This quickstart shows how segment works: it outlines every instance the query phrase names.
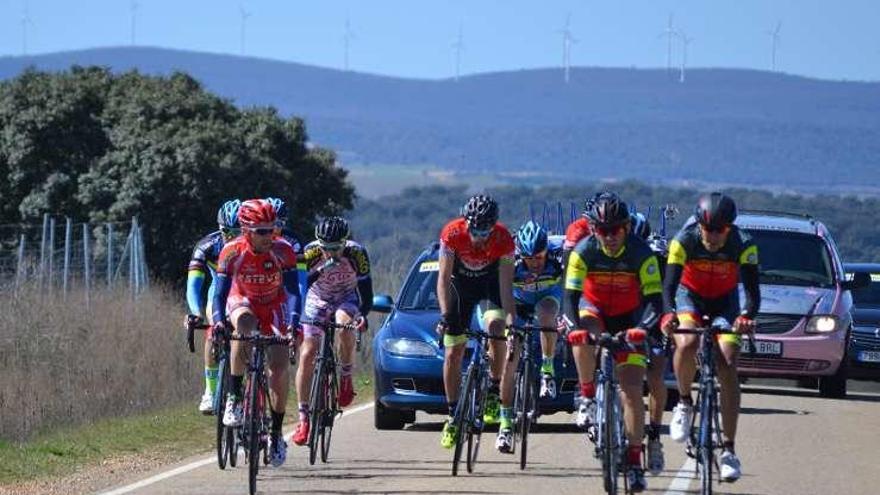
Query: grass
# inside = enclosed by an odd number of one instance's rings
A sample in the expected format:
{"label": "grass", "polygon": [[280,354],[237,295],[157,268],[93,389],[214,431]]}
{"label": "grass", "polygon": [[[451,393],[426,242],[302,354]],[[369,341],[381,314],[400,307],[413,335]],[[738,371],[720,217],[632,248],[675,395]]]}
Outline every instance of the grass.
{"label": "grass", "polygon": [[[214,434],[214,418],[201,415],[195,411],[195,397],[185,405],[167,408],[151,413],[119,418],[99,420],[87,425],[59,429],[50,433],[36,435],[33,439],[19,444],[0,441],[0,486],[68,475],[80,468],[97,465],[105,460],[122,456],[145,454],[175,456],[185,456],[213,450]],[[358,403],[364,403],[373,399],[372,371],[362,367],[355,380]],[[288,399],[286,432],[296,420],[297,401],[295,393],[291,393]]]}

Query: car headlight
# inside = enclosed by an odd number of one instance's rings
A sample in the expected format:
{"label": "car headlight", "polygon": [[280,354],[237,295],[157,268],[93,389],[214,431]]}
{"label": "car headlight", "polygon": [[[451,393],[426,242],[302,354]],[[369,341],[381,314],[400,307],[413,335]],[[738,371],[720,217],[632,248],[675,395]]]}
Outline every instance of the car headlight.
{"label": "car headlight", "polygon": [[823,315],[819,316],[815,316],[811,317],[806,326],[805,331],[808,333],[827,333],[832,332],[838,329],[839,325],[837,317],[832,315]]}
{"label": "car headlight", "polygon": [[422,357],[431,357],[435,356],[436,352],[435,348],[427,342],[409,339],[397,338],[391,338],[383,341],[382,346],[384,350],[390,353],[403,356]]}

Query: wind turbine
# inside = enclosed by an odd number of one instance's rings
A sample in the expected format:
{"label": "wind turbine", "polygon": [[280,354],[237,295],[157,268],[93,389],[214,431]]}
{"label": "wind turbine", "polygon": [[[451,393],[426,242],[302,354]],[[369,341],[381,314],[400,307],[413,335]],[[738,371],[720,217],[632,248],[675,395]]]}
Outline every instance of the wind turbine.
{"label": "wind turbine", "polygon": [[463,36],[463,27],[461,23],[459,27],[457,39],[452,43],[452,47],[455,53],[455,76],[454,80],[457,82],[460,76],[461,54],[464,49]]}
{"label": "wind turbine", "polygon": [[248,18],[252,16],[252,13],[245,10],[243,5],[241,4],[239,5],[240,19],[240,51],[241,55],[245,55],[245,46],[246,24]]}
{"label": "wind turbine", "polygon": [[351,40],[355,39],[355,35],[352,31],[350,27],[350,21],[348,16],[346,16],[345,25],[345,30],[343,35],[344,47],[344,71],[350,71],[349,58],[350,44]]}
{"label": "wind turbine", "polygon": [[771,69],[774,72],[776,72],[776,55],[778,46],[780,39],[781,21],[777,21],[775,29],[771,31],[767,31],[766,34],[772,38],[772,46]]}
{"label": "wind turbine", "polygon": [[573,37],[570,28],[570,24],[571,14],[568,14],[566,18],[565,26],[563,30],[559,31],[562,35],[563,47],[563,60],[564,80],[566,84],[570,81],[571,48],[571,45],[579,41]]}
{"label": "wind turbine", "polygon": [[687,52],[689,44],[694,41],[694,38],[687,36],[685,32],[682,29],[679,33],[679,36],[682,43],[682,57],[680,71],[680,75],[679,82],[684,84],[685,80],[685,70],[687,62]]}
{"label": "wind turbine", "polygon": [[138,2],[134,0],[130,1],[131,25],[131,44],[133,47],[136,43],[136,22],[137,12],[140,6]]}
{"label": "wind turbine", "polygon": [[667,73],[672,73],[672,69],[673,39],[680,34],[674,29],[673,22],[673,14],[670,12],[668,19],[668,24],[666,29],[658,35],[658,38],[667,37]]}
{"label": "wind turbine", "polygon": [[25,1],[22,16],[20,21],[22,32],[22,54],[27,55],[28,30],[28,26],[32,26],[33,23],[29,15],[28,5]]}

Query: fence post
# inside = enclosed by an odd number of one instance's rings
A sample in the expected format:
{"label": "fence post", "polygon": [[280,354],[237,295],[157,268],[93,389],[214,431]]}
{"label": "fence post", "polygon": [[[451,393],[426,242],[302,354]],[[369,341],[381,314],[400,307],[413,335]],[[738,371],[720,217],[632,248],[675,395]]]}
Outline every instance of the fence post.
{"label": "fence post", "polygon": [[145,251],[145,246],[143,240],[143,226],[139,224],[138,228],[139,250],[139,255],[141,275],[141,281],[144,289],[149,289],[149,278],[146,260]]}
{"label": "fence post", "polygon": [[39,288],[41,292],[44,288],[45,281],[46,259],[46,248],[48,235],[49,217],[48,213],[43,215],[43,224],[41,234],[40,259],[39,276]]}
{"label": "fence post", "polygon": [[120,277],[122,268],[129,255],[129,250],[131,242],[131,231],[124,245],[122,253],[115,268],[113,278],[114,282]]}
{"label": "fence post", "polygon": [[23,232],[20,236],[20,239],[17,256],[17,266],[15,282],[15,292],[17,296],[21,283],[22,279],[27,277],[23,277],[24,261],[25,238],[25,234]]}
{"label": "fence post", "polygon": [[107,287],[110,288],[112,284],[113,274],[113,223],[106,223],[107,237],[107,241],[106,245],[107,255]]}
{"label": "fence post", "polygon": [[48,294],[51,295],[53,291],[54,277],[54,242],[55,238],[56,222],[54,217],[51,217],[49,223],[49,243],[47,247],[48,251]]}
{"label": "fence post", "polygon": [[66,217],[65,233],[64,254],[63,277],[63,297],[66,301],[68,291],[69,275],[71,255],[72,227],[72,220],[70,217]]}
{"label": "fence post", "polygon": [[131,262],[130,266],[134,283],[134,294],[137,295],[140,291],[139,254],[139,238],[138,240],[139,230],[137,224],[137,217],[133,216],[131,220],[132,243],[131,250]]}
{"label": "fence post", "polygon": [[90,256],[90,245],[89,224],[84,222],[83,227],[83,246],[84,268],[85,293],[86,303],[86,308],[90,310],[90,303],[91,269],[90,265],[91,261]]}

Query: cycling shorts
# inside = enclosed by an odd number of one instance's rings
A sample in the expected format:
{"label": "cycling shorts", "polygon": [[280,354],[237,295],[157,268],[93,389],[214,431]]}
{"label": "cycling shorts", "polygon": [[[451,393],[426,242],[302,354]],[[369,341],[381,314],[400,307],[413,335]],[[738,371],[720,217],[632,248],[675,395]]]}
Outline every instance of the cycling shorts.
{"label": "cycling shorts", "polygon": [[227,307],[226,312],[232,321],[235,321],[242,312],[247,311],[252,313],[258,318],[258,328],[261,334],[269,336],[276,334],[285,335],[287,332],[287,307],[285,303],[263,304],[253,304],[246,296],[240,295],[230,295],[227,300]]}
{"label": "cycling shorts", "polygon": [[[323,299],[314,291],[310,290],[307,294],[304,309],[304,319],[318,323],[325,323],[329,321],[335,321],[335,313],[340,310],[346,313],[351,319],[355,319],[359,314],[359,298],[356,291],[351,291],[344,295],[341,299],[330,301]],[[305,337],[321,336],[325,330],[320,325],[303,324],[303,333]]]}
{"label": "cycling shorts", "polygon": [[[676,295],[677,315],[681,323],[691,323],[696,327],[702,326],[702,317],[707,316],[711,319],[721,316],[732,324],[740,313],[739,294],[736,289],[726,295],[719,298],[711,299],[704,298],[694,293],[683,286],[679,286]],[[740,345],[742,340],[741,335],[727,334],[721,334],[716,336],[717,341]]]}
{"label": "cycling shorts", "polygon": [[487,320],[498,319],[504,319],[504,313],[502,309],[498,276],[496,269],[483,276],[471,278],[453,276],[450,284],[447,320],[449,327],[444,338],[444,345],[457,345],[467,341],[463,334],[470,326],[470,322],[475,309],[482,302],[482,317]]}
{"label": "cycling shorts", "polygon": [[[603,330],[613,335],[627,330],[634,327],[638,322],[638,311],[632,311],[620,315],[610,316],[604,316],[600,310],[584,298],[581,298],[579,305],[579,315],[582,320],[585,318],[594,318],[598,320]],[[637,350],[630,350],[618,351],[614,353],[615,362],[619,365],[632,365],[647,368],[647,353],[641,348]]]}

